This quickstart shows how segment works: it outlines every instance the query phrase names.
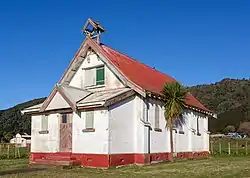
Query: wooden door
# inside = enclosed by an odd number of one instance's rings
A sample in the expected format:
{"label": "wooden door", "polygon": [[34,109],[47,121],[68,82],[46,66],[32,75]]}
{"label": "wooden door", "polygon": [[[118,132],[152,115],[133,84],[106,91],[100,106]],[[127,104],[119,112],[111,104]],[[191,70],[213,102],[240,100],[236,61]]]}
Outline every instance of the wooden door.
{"label": "wooden door", "polygon": [[60,152],[72,152],[72,114],[66,113],[68,114],[61,114],[60,121]]}

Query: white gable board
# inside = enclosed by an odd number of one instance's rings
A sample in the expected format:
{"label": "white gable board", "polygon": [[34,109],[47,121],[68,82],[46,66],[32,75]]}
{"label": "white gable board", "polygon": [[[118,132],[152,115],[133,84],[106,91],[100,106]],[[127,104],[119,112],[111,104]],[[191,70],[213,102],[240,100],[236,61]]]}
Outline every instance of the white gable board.
{"label": "white gable board", "polygon": [[[69,85],[74,87],[81,88],[94,88],[96,87],[106,89],[120,88],[124,86],[110,69],[105,65],[101,59],[97,57],[97,55],[93,52],[88,52],[85,58],[80,66],[78,70],[70,82]],[[96,67],[101,67],[103,66],[104,68],[104,83],[103,87],[96,85]]]}
{"label": "white gable board", "polygon": [[70,106],[61,95],[58,91],[53,98],[50,103],[47,107],[46,110],[62,109],[63,108],[70,108]]}

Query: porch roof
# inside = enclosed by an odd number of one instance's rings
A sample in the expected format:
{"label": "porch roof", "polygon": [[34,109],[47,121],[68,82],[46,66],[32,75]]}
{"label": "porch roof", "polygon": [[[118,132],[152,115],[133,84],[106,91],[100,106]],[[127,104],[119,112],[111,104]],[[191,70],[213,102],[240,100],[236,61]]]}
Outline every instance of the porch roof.
{"label": "porch roof", "polygon": [[[77,109],[84,108],[99,106],[108,106],[124,99],[130,96],[134,95],[134,91],[132,89],[128,88],[121,88],[91,92],[90,91],[77,88],[67,85],[60,85],[58,84],[54,90],[59,91],[59,92],[66,101],[71,103],[76,106]],[[22,111],[22,113],[28,113],[41,112],[41,113],[45,111],[41,111],[41,108],[44,107],[44,103],[43,103],[27,108]],[[51,97],[50,101],[52,100],[54,95],[50,95],[49,97]],[[72,109],[74,110],[73,106]]]}

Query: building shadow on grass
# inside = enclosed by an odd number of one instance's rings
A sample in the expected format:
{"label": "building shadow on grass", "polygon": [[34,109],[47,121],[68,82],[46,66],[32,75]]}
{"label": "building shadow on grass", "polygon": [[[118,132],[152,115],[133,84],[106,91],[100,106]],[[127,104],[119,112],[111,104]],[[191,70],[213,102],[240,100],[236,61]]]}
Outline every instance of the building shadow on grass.
{"label": "building shadow on grass", "polygon": [[14,174],[28,173],[31,172],[42,171],[46,169],[47,168],[22,168],[24,169],[19,169],[4,171],[0,171],[0,176],[8,175],[13,174]]}

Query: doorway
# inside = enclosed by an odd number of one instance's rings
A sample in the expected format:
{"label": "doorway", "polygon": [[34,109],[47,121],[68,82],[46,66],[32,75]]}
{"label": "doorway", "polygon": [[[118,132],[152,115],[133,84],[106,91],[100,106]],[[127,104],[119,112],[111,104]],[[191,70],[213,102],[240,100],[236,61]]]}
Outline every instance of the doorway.
{"label": "doorway", "polygon": [[72,113],[64,113],[60,114],[60,148],[60,152],[72,152]]}

